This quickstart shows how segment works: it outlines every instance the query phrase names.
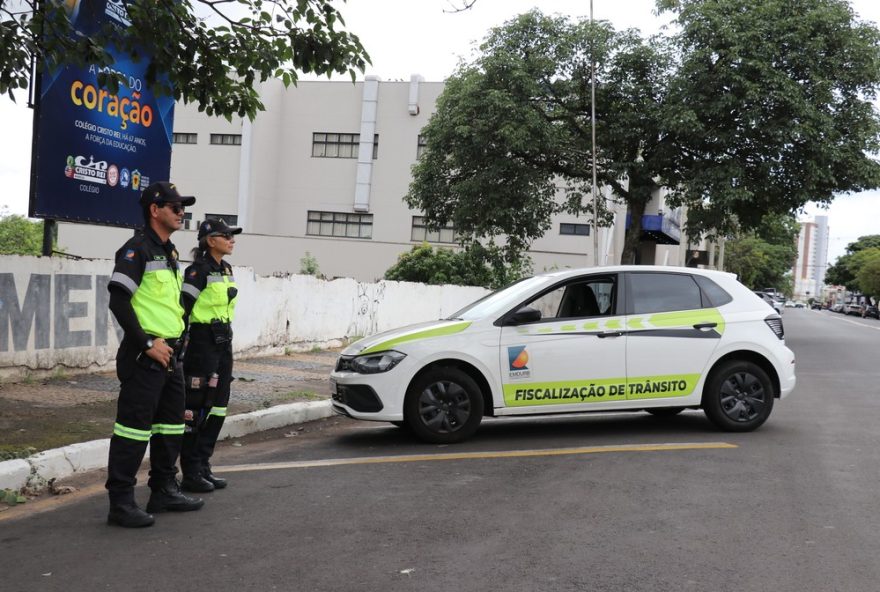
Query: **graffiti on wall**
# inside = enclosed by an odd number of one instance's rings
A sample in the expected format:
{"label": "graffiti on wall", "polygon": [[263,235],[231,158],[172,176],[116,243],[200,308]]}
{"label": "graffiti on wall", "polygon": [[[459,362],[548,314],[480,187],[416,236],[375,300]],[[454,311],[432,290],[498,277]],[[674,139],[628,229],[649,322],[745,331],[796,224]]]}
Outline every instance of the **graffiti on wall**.
{"label": "graffiti on wall", "polygon": [[109,310],[108,276],[83,274],[22,274],[0,273],[0,352],[20,352],[28,350],[32,342],[35,350],[107,346],[113,329],[117,343],[122,339],[122,332]]}

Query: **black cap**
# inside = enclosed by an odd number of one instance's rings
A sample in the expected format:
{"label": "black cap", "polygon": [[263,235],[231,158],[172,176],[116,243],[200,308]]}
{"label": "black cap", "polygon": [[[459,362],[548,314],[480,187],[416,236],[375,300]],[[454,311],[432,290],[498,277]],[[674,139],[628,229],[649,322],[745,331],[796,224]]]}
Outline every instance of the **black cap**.
{"label": "black cap", "polygon": [[140,203],[143,207],[155,203],[179,203],[184,206],[191,206],[196,202],[196,198],[192,196],[181,196],[174,184],[166,181],[162,181],[153,183],[142,192],[140,199]]}
{"label": "black cap", "polygon": [[198,232],[198,240],[201,240],[206,237],[226,234],[230,234],[234,235],[242,232],[242,228],[229,226],[222,218],[208,218],[200,224]]}

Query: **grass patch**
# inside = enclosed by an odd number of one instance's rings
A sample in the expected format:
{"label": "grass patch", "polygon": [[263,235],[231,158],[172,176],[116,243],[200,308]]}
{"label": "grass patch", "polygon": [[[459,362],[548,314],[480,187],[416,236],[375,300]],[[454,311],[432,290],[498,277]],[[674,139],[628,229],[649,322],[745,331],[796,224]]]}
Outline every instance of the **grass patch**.
{"label": "grass patch", "polygon": [[0,462],[17,459],[24,459],[38,452],[36,448],[29,446],[0,445]]}

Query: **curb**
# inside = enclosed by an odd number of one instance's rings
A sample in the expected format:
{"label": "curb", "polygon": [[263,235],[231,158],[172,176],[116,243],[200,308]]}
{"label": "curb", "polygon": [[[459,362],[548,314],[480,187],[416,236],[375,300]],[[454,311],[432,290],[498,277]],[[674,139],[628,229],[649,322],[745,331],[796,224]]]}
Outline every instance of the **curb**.
{"label": "curb", "polygon": [[[6,489],[18,492],[25,490],[36,493],[43,490],[50,479],[61,479],[72,475],[106,467],[110,438],[75,444],[34,454],[26,459],[17,459],[0,462],[0,490]],[[219,437],[220,440],[242,437],[249,434],[325,418],[333,415],[330,399],[322,401],[291,403],[227,417]],[[150,456],[148,447],[145,458]]]}

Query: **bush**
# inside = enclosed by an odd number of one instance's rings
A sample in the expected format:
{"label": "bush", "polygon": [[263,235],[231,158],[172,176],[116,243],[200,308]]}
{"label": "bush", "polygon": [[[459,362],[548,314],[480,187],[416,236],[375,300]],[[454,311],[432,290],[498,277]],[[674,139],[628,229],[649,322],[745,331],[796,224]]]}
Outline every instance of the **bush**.
{"label": "bush", "polygon": [[18,215],[9,215],[3,216],[0,212],[0,255],[28,255],[39,256],[42,252],[43,230],[43,221],[33,221]]}
{"label": "bush", "polygon": [[493,245],[488,247],[475,243],[458,252],[451,249],[437,248],[436,250],[425,242],[409,251],[400,255],[396,264],[387,270],[384,277],[387,280],[408,281],[435,285],[444,284],[467,285],[496,288],[506,285],[532,272],[526,259],[510,262],[504,261],[501,250]]}

